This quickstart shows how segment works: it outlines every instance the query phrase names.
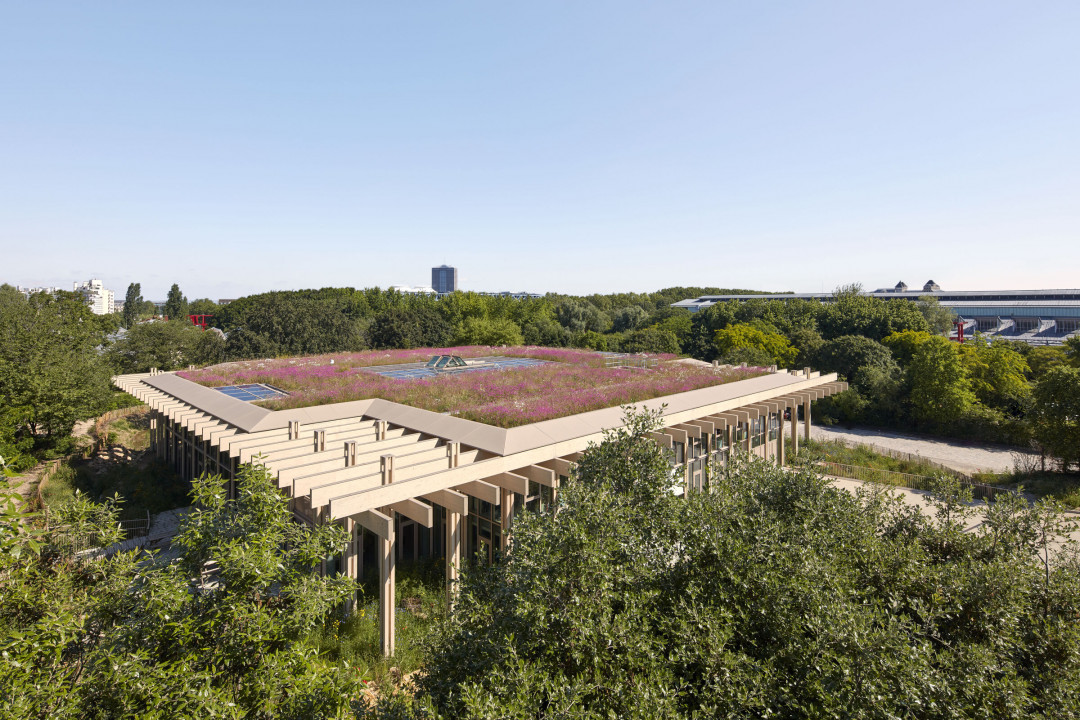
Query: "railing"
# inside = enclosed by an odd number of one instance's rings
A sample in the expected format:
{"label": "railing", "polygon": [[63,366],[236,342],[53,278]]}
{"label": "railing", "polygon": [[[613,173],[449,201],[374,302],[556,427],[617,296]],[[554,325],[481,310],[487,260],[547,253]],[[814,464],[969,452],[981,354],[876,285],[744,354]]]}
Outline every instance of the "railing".
{"label": "railing", "polygon": [[[835,477],[888,485],[924,491],[932,491],[935,478],[881,469],[847,465],[824,461],[814,463],[824,474]],[[974,482],[960,476],[961,482],[972,489],[973,497],[984,500],[993,500],[999,492],[1008,492],[1008,489]]]}
{"label": "railing", "polygon": [[[843,439],[813,440],[810,442],[823,444],[838,443],[846,447],[855,449],[862,448],[867,448],[878,454],[900,460],[918,463],[953,475],[968,483],[972,482],[972,478],[968,475],[960,472],[949,466],[926,458],[920,455],[892,449],[869,442],[861,442]],[[806,442],[800,439],[800,443]]]}
{"label": "railing", "polygon": [[[74,532],[67,526],[59,526],[49,527],[48,520],[48,513],[46,508],[46,527],[51,543],[61,550],[65,554],[76,555],[84,551],[94,549],[97,545],[94,537],[96,533]],[[148,510],[145,517],[122,519],[117,521],[117,527],[121,532],[121,540],[127,540],[148,535],[151,519]]]}
{"label": "railing", "polygon": [[610,356],[605,359],[605,367],[610,368],[634,368],[647,369],[656,367],[660,361],[654,358],[627,356]]}

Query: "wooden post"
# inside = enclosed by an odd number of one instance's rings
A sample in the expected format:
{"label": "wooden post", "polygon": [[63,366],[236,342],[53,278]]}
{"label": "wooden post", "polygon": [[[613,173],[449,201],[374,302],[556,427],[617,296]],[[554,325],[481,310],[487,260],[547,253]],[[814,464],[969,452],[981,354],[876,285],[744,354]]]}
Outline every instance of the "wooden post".
{"label": "wooden post", "polygon": [[501,519],[500,548],[504,553],[509,547],[509,538],[508,534],[512,521],[512,514],[515,496],[513,492],[503,487],[501,491],[500,513]]}
{"label": "wooden post", "polygon": [[[346,576],[355,581],[358,579],[357,568],[357,562],[356,531],[358,526],[352,518],[346,518],[343,524],[349,538],[347,542],[343,558],[345,567],[345,572]],[[356,589],[354,588],[345,604],[345,615],[351,615],[354,610],[356,595]]]}
{"label": "wooden post", "polygon": [[462,515],[447,509],[446,513],[445,534],[445,545],[446,549],[445,558],[446,590],[448,609],[452,611],[458,592],[458,582],[461,559],[462,529]]}
{"label": "wooden post", "polygon": [[395,541],[395,530],[392,522],[389,529],[389,538],[379,538],[380,554],[380,643],[383,656],[392,657],[395,653],[395,613],[396,609],[395,588],[395,568],[396,564]]}
{"label": "wooden post", "polygon": [[811,437],[811,401],[808,397],[804,402],[803,406],[804,418],[804,440],[809,441]]}
{"label": "wooden post", "polygon": [[797,427],[798,413],[798,404],[793,402],[791,406],[790,425],[793,446],[792,455],[793,458],[798,456],[799,443]]}
{"label": "wooden post", "polygon": [[783,409],[780,409],[778,416],[778,433],[776,449],[776,455],[777,465],[781,467],[785,465],[784,423]]}
{"label": "wooden post", "polygon": [[[380,537],[379,543],[380,549],[380,638],[381,648],[384,656],[391,657],[395,654],[395,623],[396,601],[395,575],[396,571],[395,512],[388,509],[384,512],[390,519],[385,537]],[[382,455],[380,464],[382,475],[382,485],[393,483],[393,455]]]}

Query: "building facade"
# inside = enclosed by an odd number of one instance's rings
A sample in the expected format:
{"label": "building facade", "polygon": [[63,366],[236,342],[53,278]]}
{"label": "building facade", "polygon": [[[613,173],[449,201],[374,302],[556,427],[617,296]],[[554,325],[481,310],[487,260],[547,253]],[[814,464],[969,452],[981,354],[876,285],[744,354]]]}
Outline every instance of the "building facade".
{"label": "building facade", "polygon": [[458,291],[458,281],[457,268],[445,265],[440,266],[432,268],[431,277],[431,286],[436,293],[440,295]]}
{"label": "building facade", "polygon": [[[383,653],[394,654],[395,567],[398,560],[426,555],[444,558],[448,599],[452,603],[459,568],[464,557],[492,557],[506,550],[515,513],[547,510],[558,501],[559,486],[569,479],[575,461],[608,430],[623,426],[623,409],[613,407],[506,429],[375,398],[274,412],[166,372],[116,377],[115,385],[151,406],[151,448],[183,477],[194,478],[205,472],[235,479],[241,463],[262,463],[289,499],[298,522],[340,522],[352,538],[340,556],[325,560],[323,570],[361,577],[365,564],[378,564],[380,577],[380,628]],[[645,401],[638,405],[660,412],[664,427],[651,438],[671,452],[673,492],[682,494],[707,490],[709,470],[725,465],[733,453],[746,453],[784,463],[783,423],[789,418],[797,452],[797,425],[801,408],[804,437],[809,437],[812,401],[846,390],[846,384],[806,369],[799,372],[783,371]]]}
{"label": "building facade", "polygon": [[75,282],[73,286],[74,291],[82,294],[94,313],[100,315],[109,314],[116,311],[115,295],[113,291],[105,288],[99,279],[91,279],[84,282]]}
{"label": "building facade", "polygon": [[[979,331],[990,339],[997,337],[1037,344],[1058,344],[1080,332],[1080,289],[960,291],[944,291],[931,279],[919,290],[910,290],[902,281],[894,287],[861,293],[866,296],[889,300],[902,299],[917,301],[923,297],[931,297],[954,313],[956,321],[962,324],[967,338]],[[791,294],[730,295],[703,296],[679,301],[671,306],[696,312],[720,302],[758,300],[789,300],[796,299],[832,302],[834,293],[795,293]]]}

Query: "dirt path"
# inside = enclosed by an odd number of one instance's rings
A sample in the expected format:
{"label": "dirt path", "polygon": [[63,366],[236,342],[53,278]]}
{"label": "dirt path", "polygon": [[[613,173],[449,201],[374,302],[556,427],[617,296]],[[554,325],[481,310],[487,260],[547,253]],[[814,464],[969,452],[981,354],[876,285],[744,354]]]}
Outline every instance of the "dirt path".
{"label": "dirt path", "polygon": [[[811,425],[811,439],[822,441],[841,441],[847,444],[858,444],[881,449],[896,451],[917,455],[968,474],[980,471],[1005,472],[1012,471],[1018,457],[1028,455],[1023,449],[989,444],[970,443],[944,438],[935,438],[905,434],[900,432],[866,428],[848,428]],[[799,430],[801,440],[802,426]]]}

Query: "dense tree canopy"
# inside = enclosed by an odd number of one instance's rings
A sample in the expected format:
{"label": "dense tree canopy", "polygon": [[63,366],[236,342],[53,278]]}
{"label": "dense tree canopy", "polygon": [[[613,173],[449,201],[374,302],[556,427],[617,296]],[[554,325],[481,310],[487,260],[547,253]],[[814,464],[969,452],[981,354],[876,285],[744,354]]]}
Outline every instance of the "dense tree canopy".
{"label": "dense tree canopy", "polygon": [[807,468],[788,473],[762,461],[737,464],[732,471],[710,479],[711,491],[678,498],[671,491],[670,469],[657,446],[642,437],[653,426],[648,416],[639,416],[585,453],[553,516],[527,513],[515,518],[512,553],[500,565],[468,569],[455,613],[433,632],[418,699],[388,698],[368,717],[537,717],[612,718],[770,717],[799,718],[1065,718],[1080,711],[1080,567],[1071,554],[1047,566],[1039,558],[1056,525],[1051,507],[1033,507],[1017,496],[1004,497],[989,510],[991,522],[965,533],[969,510],[962,487],[942,481],[928,516],[875,490],[855,496],[834,488]]}

